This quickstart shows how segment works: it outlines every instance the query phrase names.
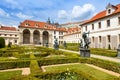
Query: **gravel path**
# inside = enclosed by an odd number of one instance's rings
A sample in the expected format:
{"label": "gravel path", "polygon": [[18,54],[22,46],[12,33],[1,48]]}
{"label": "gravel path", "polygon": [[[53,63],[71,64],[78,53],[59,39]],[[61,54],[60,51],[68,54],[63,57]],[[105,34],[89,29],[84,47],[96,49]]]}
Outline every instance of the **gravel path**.
{"label": "gravel path", "polygon": [[17,69],[13,69],[1,70],[0,71],[1,72],[11,71],[22,70],[22,75],[29,75],[30,73],[30,68],[15,68]]}
{"label": "gravel path", "polygon": [[[91,54],[91,57],[101,59],[107,60],[120,63],[120,58],[116,58],[104,56],[99,55]],[[80,52],[68,50],[63,49],[59,49],[59,50],[68,52],[72,52],[75,53],[80,54]]]}

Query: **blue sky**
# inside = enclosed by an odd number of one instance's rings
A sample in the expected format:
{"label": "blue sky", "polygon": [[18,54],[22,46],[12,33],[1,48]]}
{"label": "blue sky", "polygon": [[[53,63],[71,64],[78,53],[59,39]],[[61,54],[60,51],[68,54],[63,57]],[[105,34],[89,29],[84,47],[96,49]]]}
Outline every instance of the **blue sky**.
{"label": "blue sky", "polygon": [[57,22],[61,24],[64,23],[71,22],[82,21],[90,18],[97,13],[103,10],[104,10],[108,3],[110,3],[114,5],[120,4],[120,0],[0,0],[0,24],[11,26],[18,26],[20,22],[21,22],[27,19],[40,21],[44,22],[48,21],[47,20],[49,16],[51,20],[51,22]]}

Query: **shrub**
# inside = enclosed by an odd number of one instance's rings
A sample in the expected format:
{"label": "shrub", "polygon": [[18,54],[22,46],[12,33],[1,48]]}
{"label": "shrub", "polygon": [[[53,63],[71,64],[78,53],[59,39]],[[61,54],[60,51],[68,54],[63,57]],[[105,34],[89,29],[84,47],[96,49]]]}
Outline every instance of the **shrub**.
{"label": "shrub", "polygon": [[4,38],[0,37],[0,48],[4,48],[5,46],[5,42]]}

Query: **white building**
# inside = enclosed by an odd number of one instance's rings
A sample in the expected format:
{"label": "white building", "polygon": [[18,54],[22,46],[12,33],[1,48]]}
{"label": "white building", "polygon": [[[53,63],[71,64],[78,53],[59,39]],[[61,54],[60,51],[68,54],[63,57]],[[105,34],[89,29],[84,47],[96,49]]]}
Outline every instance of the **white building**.
{"label": "white building", "polygon": [[3,37],[5,40],[5,44],[8,45],[10,41],[13,45],[15,44],[18,44],[19,42],[19,32],[15,27],[11,27],[5,26],[0,25],[0,37]]}
{"label": "white building", "polygon": [[89,45],[93,48],[104,48],[108,49],[109,47],[113,49],[116,49],[117,48],[119,43],[120,43],[120,4],[116,5],[116,6],[109,4],[108,4],[106,8],[106,10],[100,12],[94,16],[92,18],[81,25],[82,27],[82,32],[86,32],[90,31],[90,37],[91,45]]}
{"label": "white building", "polygon": [[20,43],[18,44],[37,44],[41,45],[40,44],[44,46],[45,46],[47,42],[49,46],[53,46],[55,38],[56,40],[56,37],[59,42],[59,44],[62,44],[63,42],[63,36],[66,31],[66,29],[64,28],[57,28],[56,26],[49,24],[45,22],[34,21],[30,20],[27,20],[23,21],[19,26],[19,30],[20,34],[19,38],[20,36]]}
{"label": "white building", "polygon": [[81,28],[80,28],[76,26],[76,27],[69,28],[68,27],[67,32],[64,36],[64,41],[66,41],[66,43],[80,43],[81,33]]}

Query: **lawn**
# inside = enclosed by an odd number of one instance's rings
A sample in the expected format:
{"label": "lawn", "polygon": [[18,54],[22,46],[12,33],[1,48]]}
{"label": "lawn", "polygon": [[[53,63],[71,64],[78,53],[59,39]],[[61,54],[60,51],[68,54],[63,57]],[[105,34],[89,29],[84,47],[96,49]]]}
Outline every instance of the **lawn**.
{"label": "lawn", "polygon": [[12,77],[21,75],[22,71],[23,70],[19,70],[15,71],[12,71],[0,72],[0,80],[7,80],[11,78]]}
{"label": "lawn", "polygon": [[47,67],[45,68],[47,72],[52,72],[61,71],[69,69],[70,70],[74,70],[78,72],[82,72],[87,73],[96,78],[99,80],[114,80],[115,77],[116,79],[116,77],[103,72],[88,66],[84,64],[73,64],[75,65],[71,65],[57,66]]}

